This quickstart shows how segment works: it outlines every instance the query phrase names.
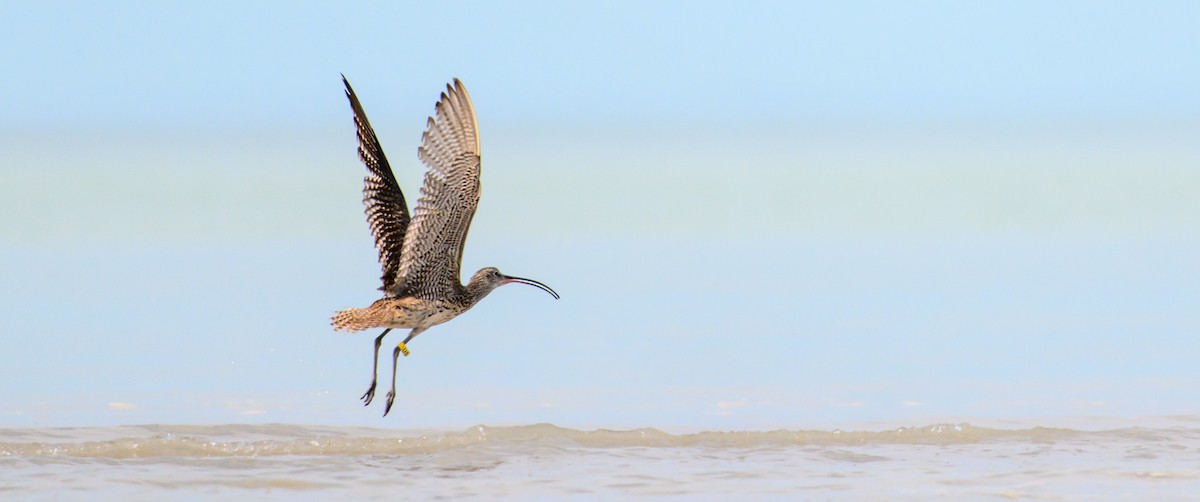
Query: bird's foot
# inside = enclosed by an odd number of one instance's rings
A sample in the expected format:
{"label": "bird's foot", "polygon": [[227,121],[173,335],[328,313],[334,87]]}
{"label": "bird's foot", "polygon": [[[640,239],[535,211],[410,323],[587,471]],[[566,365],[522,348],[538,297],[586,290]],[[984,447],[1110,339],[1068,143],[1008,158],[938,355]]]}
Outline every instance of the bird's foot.
{"label": "bird's foot", "polygon": [[395,397],[395,391],[393,388],[387,395],[385,410],[383,416],[387,415],[391,408]]}
{"label": "bird's foot", "polygon": [[369,405],[372,401],[376,388],[376,382],[374,380],[369,388],[360,399],[363,400],[365,406]]}

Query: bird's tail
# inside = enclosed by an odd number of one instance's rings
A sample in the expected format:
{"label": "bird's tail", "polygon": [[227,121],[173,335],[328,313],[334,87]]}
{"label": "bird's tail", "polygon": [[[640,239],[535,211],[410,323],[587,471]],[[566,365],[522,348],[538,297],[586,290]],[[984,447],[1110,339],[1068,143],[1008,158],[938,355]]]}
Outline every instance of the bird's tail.
{"label": "bird's tail", "polygon": [[335,313],[331,320],[332,325],[336,331],[343,331],[354,332],[368,329],[379,326],[378,320],[378,316],[370,309],[349,308]]}

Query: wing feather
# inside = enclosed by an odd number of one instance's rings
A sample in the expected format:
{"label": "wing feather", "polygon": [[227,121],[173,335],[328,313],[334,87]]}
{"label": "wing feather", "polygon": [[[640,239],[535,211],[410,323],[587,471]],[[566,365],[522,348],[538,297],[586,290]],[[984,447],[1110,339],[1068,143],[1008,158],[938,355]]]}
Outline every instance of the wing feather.
{"label": "wing feather", "polygon": [[475,111],[465,88],[456,78],[452,85],[448,84],[435,107],[435,115],[429,119],[417,156],[428,168],[404,243],[398,276],[405,278],[398,290],[418,297],[430,299],[447,297],[461,291],[461,261],[463,249],[471,221],[477,208],[480,194],[480,145]]}
{"label": "wing feather", "polygon": [[382,271],[382,290],[386,292],[395,291],[402,281],[401,268],[401,258],[407,229],[411,220],[405,198],[396,180],[377,137],[367,118],[362,106],[347,79],[343,76],[346,94],[354,114],[359,157],[369,172],[364,179],[363,201],[368,224],[375,239]]}

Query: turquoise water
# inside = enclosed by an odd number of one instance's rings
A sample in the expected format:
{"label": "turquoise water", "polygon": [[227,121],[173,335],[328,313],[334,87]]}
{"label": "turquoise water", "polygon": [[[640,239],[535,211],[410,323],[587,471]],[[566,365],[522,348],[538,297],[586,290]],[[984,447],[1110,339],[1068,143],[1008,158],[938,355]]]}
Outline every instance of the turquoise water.
{"label": "turquoise water", "polygon": [[[347,135],[275,138],[166,138],[147,145],[97,140],[64,150],[43,139],[9,143],[0,225],[8,346],[0,361],[13,375],[36,375],[36,385],[5,378],[0,425],[26,427],[151,423],[273,422],[371,426],[434,427],[551,422],[566,427],[694,426],[733,429],[837,425],[843,420],[1153,416],[1194,413],[1200,328],[1200,236],[1197,232],[1200,152],[1183,135],[970,133],[738,134],[673,137],[649,146],[622,136],[564,132],[534,141],[497,133],[485,158],[483,198],[464,257],[467,272],[486,265],[543,281],[564,295],[558,302],[528,287],[504,287],[467,314],[418,338],[401,366],[399,413],[386,421],[357,402],[369,380],[372,333],[335,334],[327,326],[332,311],[376,300],[379,269],[359,203],[362,171]],[[423,170],[416,161],[397,152],[393,161],[403,186],[415,188]]]}
{"label": "turquoise water", "polygon": [[[35,498],[385,497],[651,495],[841,498],[1192,498],[1200,350],[1200,133],[1195,3],[867,3],[479,3],[455,10],[452,34],[442,5],[118,4],[33,3],[5,10],[6,75],[0,105],[0,407],[0,492]],[[353,80],[411,201],[423,171],[413,153],[439,88],[456,75],[469,85],[482,123],[484,195],[465,253],[466,273],[485,266],[544,281],[564,295],[558,302],[531,288],[505,287],[464,316],[422,335],[399,369],[400,399],[389,417],[357,400],[367,386],[372,333],[334,334],[327,324],[332,311],[375,301],[379,271],[359,202],[362,176],[338,73]],[[406,450],[391,441],[457,444],[448,450]]]}
{"label": "turquoise water", "polygon": [[[483,201],[466,250],[465,270],[491,265],[548,283],[564,296],[557,302],[533,288],[503,287],[467,314],[420,337],[400,365],[398,403],[389,416],[358,401],[369,380],[372,333],[337,334],[327,324],[333,311],[374,301],[379,271],[359,202],[361,175],[349,139],[166,138],[149,146],[100,139],[66,150],[38,138],[5,143],[0,222],[6,350],[0,353],[0,434],[6,447],[4,489],[23,496],[330,496],[479,496],[812,494],[816,498],[1037,497],[1148,494],[1167,500],[1195,494],[1196,411],[1200,287],[1197,150],[1181,135],[1044,138],[1012,132],[982,136],[931,134],[728,135],[717,148],[718,133],[647,146],[626,137],[563,132],[544,145],[500,134],[485,161]],[[403,187],[416,187],[421,169],[398,153],[393,161]],[[935,432],[918,440],[896,440],[897,430]],[[595,430],[633,430],[609,438]]]}

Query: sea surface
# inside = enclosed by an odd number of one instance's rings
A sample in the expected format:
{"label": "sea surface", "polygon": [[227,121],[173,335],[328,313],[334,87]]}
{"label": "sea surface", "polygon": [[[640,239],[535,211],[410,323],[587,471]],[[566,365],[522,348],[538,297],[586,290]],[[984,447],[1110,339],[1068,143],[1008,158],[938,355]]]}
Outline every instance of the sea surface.
{"label": "sea surface", "polygon": [[842,429],[804,429],[668,432],[654,428],[577,430],[548,424],[497,427],[480,425],[458,430],[427,431],[281,424],[243,425],[148,425],[93,428],[0,428],[0,496],[8,500],[205,499],[218,496],[242,499],[363,499],[528,498],[658,496],[707,499],[758,498],[873,500],[971,499],[976,500],[1195,500],[1200,487],[1200,415],[1138,419],[1077,419],[1067,427],[1015,422],[986,426],[960,422],[888,427],[870,426]]}
{"label": "sea surface", "polygon": [[[370,380],[374,332],[334,333],[328,323],[333,311],[376,301],[380,269],[361,207],[362,172],[344,114],[336,129],[310,135],[251,134],[0,137],[0,309],[6,335],[0,355],[0,500],[416,499],[672,496],[691,499],[1000,500],[1200,499],[1200,260],[1200,153],[1195,126],[1170,129],[877,132],[766,131],[532,131],[489,126],[484,195],[463,258],[464,276],[486,265],[552,285],[563,299],[520,285],[499,289],[470,311],[414,340],[396,375],[400,400],[388,416],[358,400]],[[412,197],[424,171],[409,149],[423,121],[386,135],[397,178]],[[383,387],[392,377],[389,345],[377,367]]]}

